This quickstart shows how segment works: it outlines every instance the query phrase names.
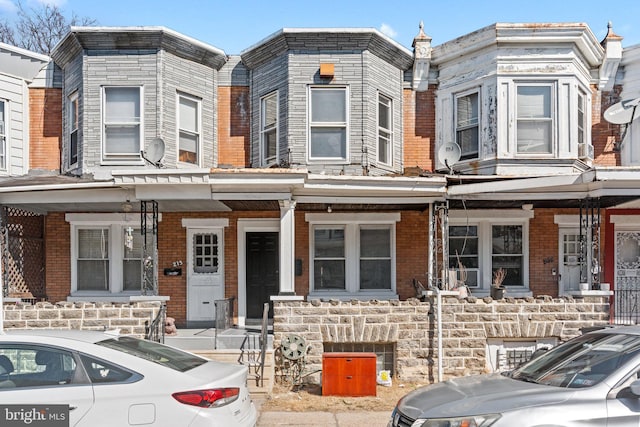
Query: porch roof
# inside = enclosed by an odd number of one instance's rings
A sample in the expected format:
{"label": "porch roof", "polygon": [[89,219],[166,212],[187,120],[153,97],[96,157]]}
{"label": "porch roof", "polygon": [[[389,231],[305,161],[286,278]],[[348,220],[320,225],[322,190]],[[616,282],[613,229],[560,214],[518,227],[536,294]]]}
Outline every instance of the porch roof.
{"label": "porch roof", "polygon": [[587,198],[600,199],[600,207],[614,207],[640,199],[640,167],[596,167],[584,172],[564,175],[529,178],[474,176],[448,176],[447,198],[452,201],[455,208],[456,202],[464,201],[467,207],[519,207],[525,204],[530,204],[534,207],[579,207],[580,201]]}

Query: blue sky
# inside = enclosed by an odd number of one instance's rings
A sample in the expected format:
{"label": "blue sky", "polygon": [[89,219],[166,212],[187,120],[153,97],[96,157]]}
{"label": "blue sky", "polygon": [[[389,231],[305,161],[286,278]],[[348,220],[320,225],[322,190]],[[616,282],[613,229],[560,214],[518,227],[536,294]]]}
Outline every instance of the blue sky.
{"label": "blue sky", "polygon": [[[538,0],[534,1],[506,0],[484,1],[480,0],[438,1],[425,0],[419,1],[369,0],[360,1],[338,0],[305,1],[301,0],[107,0],[22,0],[24,5],[29,6],[41,2],[57,3],[68,17],[71,13],[96,19],[102,26],[164,26],[224,50],[228,54],[237,54],[282,28],[313,27],[362,27],[378,29],[410,49],[413,38],[417,33],[419,22],[424,20],[425,32],[433,38],[433,46],[438,45],[496,22],[586,22],[600,41],[606,33],[607,22],[612,21],[614,32],[624,37],[623,47],[640,44],[640,0],[587,0],[583,1],[565,0]],[[15,0],[0,0],[0,19],[15,19]]]}

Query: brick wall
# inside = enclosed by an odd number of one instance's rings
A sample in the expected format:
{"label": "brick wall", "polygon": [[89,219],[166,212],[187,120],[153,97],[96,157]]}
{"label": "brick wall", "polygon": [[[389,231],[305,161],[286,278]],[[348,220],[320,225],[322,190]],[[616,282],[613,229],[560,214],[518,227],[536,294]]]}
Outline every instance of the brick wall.
{"label": "brick wall", "polygon": [[62,134],[62,90],[51,88],[36,88],[29,91],[30,115],[29,119],[30,157],[29,169],[52,171],[60,170],[60,157]]}
{"label": "brick wall", "polygon": [[434,157],[433,148],[435,144],[435,89],[433,88],[425,92],[416,92],[406,88],[403,95],[404,133],[404,169],[412,168],[417,166],[422,169],[432,171],[434,167]]}
{"label": "brick wall", "polygon": [[594,148],[594,162],[600,166],[613,166],[620,165],[620,153],[614,150],[614,142],[620,140],[620,136],[621,126],[612,124],[603,119],[602,115],[607,108],[615,103],[620,101],[621,85],[616,85],[611,92],[604,92],[598,91],[596,86],[592,86],[592,126],[591,130],[592,134],[592,141]]}
{"label": "brick wall", "polygon": [[39,302],[34,305],[21,303],[4,305],[4,329],[35,329],[42,328],[65,329],[100,330],[120,329],[121,334],[128,335],[134,335],[142,338],[145,334],[145,322],[152,320],[158,315],[162,302],[140,302],[128,304],[104,303],[64,302],[53,304],[46,302]]}
{"label": "brick wall", "polygon": [[[284,337],[290,334],[296,334],[302,337],[310,347],[307,359],[306,371],[311,372],[322,367],[323,344],[328,343],[390,343],[395,345],[395,377],[407,381],[433,381],[438,378],[437,363],[438,352],[436,306],[435,298],[428,298],[423,302],[413,298],[406,301],[344,301],[276,302],[274,312],[274,345],[276,349]],[[487,339],[511,339],[556,338],[561,341],[580,335],[581,328],[608,324],[609,303],[606,297],[563,298],[558,300],[548,297],[518,299],[510,298],[499,301],[491,299],[442,297],[443,379],[488,372]]]}
{"label": "brick wall", "polygon": [[234,86],[232,87],[219,87],[218,92],[219,107],[218,116],[218,136],[219,140],[218,155],[218,165],[222,166],[241,167],[250,167],[250,119],[249,86]]}
{"label": "brick wall", "polygon": [[58,212],[56,213],[49,213],[45,218],[45,269],[46,297],[50,302],[65,301],[70,292],[71,275],[70,240],[70,225],[65,220],[65,214]]}

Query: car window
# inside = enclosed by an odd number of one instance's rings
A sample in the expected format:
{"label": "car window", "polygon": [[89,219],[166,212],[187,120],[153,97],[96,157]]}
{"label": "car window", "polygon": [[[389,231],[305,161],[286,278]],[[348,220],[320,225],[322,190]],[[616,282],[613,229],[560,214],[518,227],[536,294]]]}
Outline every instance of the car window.
{"label": "car window", "polygon": [[136,381],[142,377],[140,375],[124,368],[92,357],[87,355],[81,355],[81,359],[87,373],[92,383],[105,383],[128,382]]}
{"label": "car window", "polygon": [[170,368],[182,372],[184,372],[199,366],[207,362],[207,360],[198,356],[161,344],[151,341],[138,339],[133,337],[124,336],[97,342],[96,344],[129,354]]}
{"label": "car window", "polygon": [[589,387],[598,383],[610,375],[619,367],[640,353],[640,337],[633,335],[602,333],[604,334],[585,334],[553,349],[510,373],[511,378],[554,386],[573,388]]}
{"label": "car window", "polygon": [[0,389],[48,386],[61,386],[76,383],[76,361],[70,352],[54,348],[48,348],[40,346],[16,345],[3,345],[0,349]]}

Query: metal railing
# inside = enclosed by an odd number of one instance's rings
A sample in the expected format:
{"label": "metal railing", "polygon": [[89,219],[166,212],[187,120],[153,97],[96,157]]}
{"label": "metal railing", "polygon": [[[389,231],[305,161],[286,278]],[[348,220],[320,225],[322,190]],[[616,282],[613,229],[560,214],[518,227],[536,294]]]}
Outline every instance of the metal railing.
{"label": "metal railing", "polygon": [[640,324],[640,288],[636,289],[632,288],[630,289],[617,289],[614,291],[612,311],[611,310],[612,323],[618,325],[631,325]]}
{"label": "metal railing", "polygon": [[155,318],[151,322],[147,321],[145,323],[145,338],[148,340],[157,342],[164,343],[165,333],[166,311],[166,305],[162,304]]}

